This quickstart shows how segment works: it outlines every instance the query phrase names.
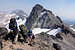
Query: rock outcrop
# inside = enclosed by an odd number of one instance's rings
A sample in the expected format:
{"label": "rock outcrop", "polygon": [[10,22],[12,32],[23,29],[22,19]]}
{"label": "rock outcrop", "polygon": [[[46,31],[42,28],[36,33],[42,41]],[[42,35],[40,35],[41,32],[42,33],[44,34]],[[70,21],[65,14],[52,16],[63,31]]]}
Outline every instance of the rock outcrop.
{"label": "rock outcrop", "polygon": [[74,37],[70,34],[68,33],[66,34],[62,32],[63,33],[60,33],[56,36],[49,35],[45,33],[42,32],[42,33],[36,35],[34,47],[35,45],[37,49],[38,47],[38,50],[75,50],[75,40],[74,42],[75,38],[75,37]]}
{"label": "rock outcrop", "polygon": [[60,18],[55,16],[50,10],[47,10],[42,6],[38,4],[34,6],[28,18],[27,17],[26,25],[28,29],[32,29],[36,27],[43,28],[51,28],[55,25],[57,25],[61,24],[62,19],[61,21],[59,20]]}
{"label": "rock outcrop", "polygon": [[8,34],[8,30],[6,28],[2,27],[0,27],[0,39],[3,38]]}
{"label": "rock outcrop", "polygon": [[2,41],[6,36],[8,34],[8,30],[6,28],[2,27],[0,27],[0,50],[2,50],[2,49],[3,46]]}

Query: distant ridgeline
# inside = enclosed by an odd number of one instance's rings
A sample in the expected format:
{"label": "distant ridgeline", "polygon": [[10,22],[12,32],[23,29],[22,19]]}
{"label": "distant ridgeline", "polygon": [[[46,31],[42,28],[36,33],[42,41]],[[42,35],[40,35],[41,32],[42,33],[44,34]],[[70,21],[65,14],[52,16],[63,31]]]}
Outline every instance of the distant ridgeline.
{"label": "distant ridgeline", "polygon": [[69,25],[75,24],[75,21],[63,20],[64,22],[65,23]]}

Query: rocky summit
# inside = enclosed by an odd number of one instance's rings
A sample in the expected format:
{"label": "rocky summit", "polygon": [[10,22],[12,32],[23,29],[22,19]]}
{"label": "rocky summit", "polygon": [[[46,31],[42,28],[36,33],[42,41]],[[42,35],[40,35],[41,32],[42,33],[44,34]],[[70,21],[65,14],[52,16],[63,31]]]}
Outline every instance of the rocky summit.
{"label": "rocky summit", "polygon": [[[26,25],[28,29],[31,29],[32,27],[32,29],[36,27],[41,28],[51,28],[56,24],[57,25],[61,24],[61,20],[62,21],[59,17],[56,17],[52,12],[52,11],[46,9],[42,6],[38,4],[36,4],[33,8],[28,18],[27,17]],[[60,19],[60,20],[59,21],[59,19]]]}

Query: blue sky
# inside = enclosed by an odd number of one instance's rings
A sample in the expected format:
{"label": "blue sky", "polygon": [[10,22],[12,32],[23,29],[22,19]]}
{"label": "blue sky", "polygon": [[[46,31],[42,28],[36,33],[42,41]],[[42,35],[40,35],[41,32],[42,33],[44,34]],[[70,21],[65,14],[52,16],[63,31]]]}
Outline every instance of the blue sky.
{"label": "blue sky", "polygon": [[42,4],[40,5],[44,6],[44,8],[48,9],[52,11],[53,11],[54,14],[60,16],[62,18],[66,19],[66,18],[70,19],[75,20],[75,0],[0,0],[0,11],[11,10],[17,9],[21,9],[28,13],[29,14],[32,8],[35,4]]}

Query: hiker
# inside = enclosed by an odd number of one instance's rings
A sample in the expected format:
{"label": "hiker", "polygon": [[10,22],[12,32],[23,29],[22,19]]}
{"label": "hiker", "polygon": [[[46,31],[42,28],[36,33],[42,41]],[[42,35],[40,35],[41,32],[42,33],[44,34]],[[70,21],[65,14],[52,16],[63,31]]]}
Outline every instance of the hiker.
{"label": "hiker", "polygon": [[32,46],[32,44],[34,41],[35,36],[33,35],[32,30],[29,30],[27,38],[29,39],[27,39],[28,41],[28,45]]}
{"label": "hiker", "polygon": [[62,31],[62,32],[66,33],[66,29],[64,25],[63,24],[61,25]]}
{"label": "hiker", "polygon": [[64,25],[62,25],[62,32],[63,32],[66,34],[71,32],[67,29],[69,28]]}
{"label": "hiker", "polygon": [[27,35],[28,31],[26,27],[27,26],[24,26],[23,24],[19,26],[20,30],[20,32],[22,35],[24,39],[24,41],[25,43],[27,39]]}
{"label": "hiker", "polygon": [[15,18],[11,18],[10,20],[9,27],[10,31],[14,33],[13,34],[12,43],[16,42],[18,40],[17,37],[18,39],[18,34],[19,32],[17,28],[17,23]]}

